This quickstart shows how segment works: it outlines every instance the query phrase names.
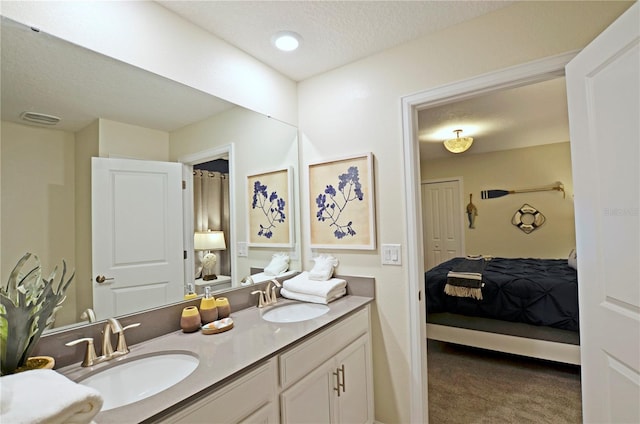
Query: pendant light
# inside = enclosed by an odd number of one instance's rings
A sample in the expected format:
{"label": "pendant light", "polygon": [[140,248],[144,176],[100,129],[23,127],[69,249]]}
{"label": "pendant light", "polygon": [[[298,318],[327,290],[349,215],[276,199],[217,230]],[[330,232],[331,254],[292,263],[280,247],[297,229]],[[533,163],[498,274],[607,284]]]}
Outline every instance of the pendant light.
{"label": "pendant light", "polygon": [[468,150],[471,146],[473,142],[473,137],[460,137],[461,129],[457,129],[452,132],[456,133],[456,138],[449,139],[444,141],[444,147],[449,151],[453,153],[462,153]]}

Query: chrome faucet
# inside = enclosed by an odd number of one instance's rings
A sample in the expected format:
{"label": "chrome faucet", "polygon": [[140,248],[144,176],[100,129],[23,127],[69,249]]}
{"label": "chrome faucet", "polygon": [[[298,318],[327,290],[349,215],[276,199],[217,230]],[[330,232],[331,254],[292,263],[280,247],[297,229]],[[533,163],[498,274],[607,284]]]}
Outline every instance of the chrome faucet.
{"label": "chrome faucet", "polygon": [[[109,318],[105,324],[103,331],[102,348],[102,356],[97,356],[94,345],[94,338],[82,338],[66,343],[66,346],[73,346],[82,342],[87,342],[87,348],[81,367],[89,367],[114,358],[127,354],[129,351],[125,338],[124,333],[127,329],[139,326],[141,323],[135,323],[124,327],[114,318]],[[111,335],[115,333],[118,334],[116,351],[113,350],[113,345],[111,339]]]}

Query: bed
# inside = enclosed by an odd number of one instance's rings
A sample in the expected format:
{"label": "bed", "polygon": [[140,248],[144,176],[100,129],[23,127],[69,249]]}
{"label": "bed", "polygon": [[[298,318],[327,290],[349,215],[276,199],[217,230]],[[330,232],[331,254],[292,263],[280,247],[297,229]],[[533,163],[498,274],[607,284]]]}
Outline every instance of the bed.
{"label": "bed", "polygon": [[425,273],[427,320],[427,337],[434,339],[562,362],[579,364],[579,329],[577,272],[563,259],[495,258],[484,261],[478,270],[481,277],[481,300],[461,293],[454,295],[444,293],[447,283],[453,284],[451,277],[470,263],[469,258],[453,258],[432,268]]}

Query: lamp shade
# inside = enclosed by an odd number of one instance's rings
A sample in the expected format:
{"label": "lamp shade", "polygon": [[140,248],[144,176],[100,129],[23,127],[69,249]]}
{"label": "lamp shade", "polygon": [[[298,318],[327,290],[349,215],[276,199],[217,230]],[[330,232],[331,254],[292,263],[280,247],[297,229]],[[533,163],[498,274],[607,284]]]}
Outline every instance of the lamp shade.
{"label": "lamp shade", "polygon": [[463,131],[459,129],[454,131],[456,134],[456,138],[450,139],[444,141],[444,147],[449,151],[453,153],[460,153],[464,152],[470,148],[473,142],[473,137],[460,137],[459,134]]}
{"label": "lamp shade", "polygon": [[226,245],[223,231],[208,231],[206,232],[195,232],[194,237],[194,250],[226,250]]}

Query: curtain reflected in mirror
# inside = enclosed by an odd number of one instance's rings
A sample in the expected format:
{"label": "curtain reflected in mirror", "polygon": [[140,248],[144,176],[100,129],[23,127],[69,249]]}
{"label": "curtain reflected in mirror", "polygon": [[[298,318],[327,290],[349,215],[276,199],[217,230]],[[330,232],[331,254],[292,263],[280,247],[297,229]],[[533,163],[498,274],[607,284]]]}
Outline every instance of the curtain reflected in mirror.
{"label": "curtain reflected in mirror", "polygon": [[[222,231],[226,240],[230,240],[230,218],[229,185],[228,165],[225,173],[205,170],[217,160],[194,166],[193,180],[194,212],[194,228],[195,232]],[[227,276],[231,276],[231,268],[230,251],[226,249],[213,252],[217,258],[213,273]],[[196,255],[194,275],[195,279],[202,278],[203,259],[209,250],[196,250]]]}

